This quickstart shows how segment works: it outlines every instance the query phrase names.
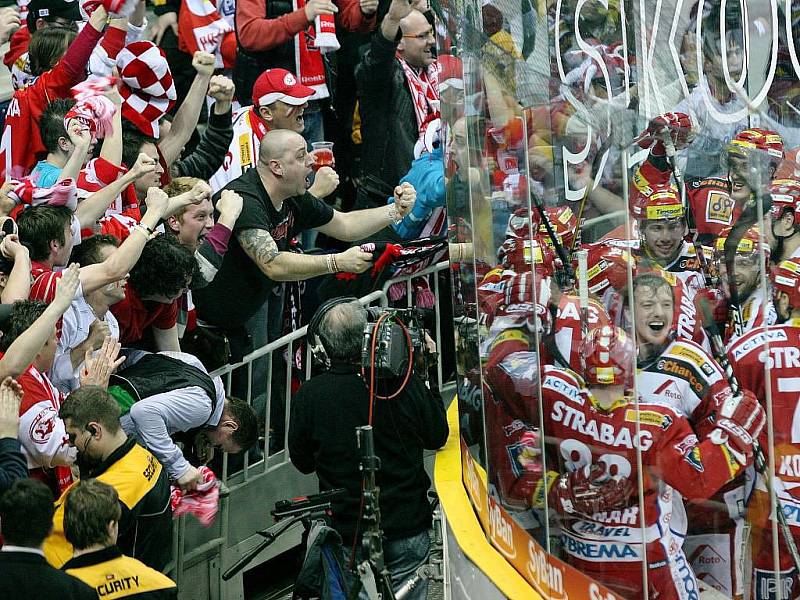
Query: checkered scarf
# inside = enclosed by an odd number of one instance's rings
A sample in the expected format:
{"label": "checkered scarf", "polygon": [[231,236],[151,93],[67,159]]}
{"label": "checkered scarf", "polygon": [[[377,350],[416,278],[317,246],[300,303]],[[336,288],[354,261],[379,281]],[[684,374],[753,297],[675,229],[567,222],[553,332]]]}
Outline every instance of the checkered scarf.
{"label": "checkered scarf", "polygon": [[123,99],[122,115],[136,126],[142,133],[155,138],[159,137],[159,120],[173,105],[177,97],[172,76],[163,51],[150,41],[138,41],[127,45],[118,55],[117,64],[122,82],[120,93]]}
{"label": "checkered scarf", "polygon": [[424,125],[431,120],[439,117],[439,106],[438,65],[434,63],[418,72],[407,63],[398,52],[396,57],[404,71],[407,83],[412,96],[416,119],[420,135],[424,134]]}

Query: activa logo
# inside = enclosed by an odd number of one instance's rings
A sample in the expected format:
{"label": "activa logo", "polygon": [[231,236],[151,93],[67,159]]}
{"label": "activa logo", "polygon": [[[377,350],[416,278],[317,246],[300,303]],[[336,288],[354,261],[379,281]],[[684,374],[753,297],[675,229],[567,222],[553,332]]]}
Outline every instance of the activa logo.
{"label": "activa logo", "polygon": [[490,532],[490,537],[497,548],[508,558],[512,559],[516,557],[516,551],[513,541],[513,532],[511,524],[503,517],[500,506],[490,499],[490,510],[489,514]]}
{"label": "activa logo", "polygon": [[532,540],[528,540],[528,560],[527,567],[528,573],[537,589],[552,600],[566,600],[567,596],[564,590],[563,573],[561,569],[555,564],[551,563],[548,556],[541,547]]}

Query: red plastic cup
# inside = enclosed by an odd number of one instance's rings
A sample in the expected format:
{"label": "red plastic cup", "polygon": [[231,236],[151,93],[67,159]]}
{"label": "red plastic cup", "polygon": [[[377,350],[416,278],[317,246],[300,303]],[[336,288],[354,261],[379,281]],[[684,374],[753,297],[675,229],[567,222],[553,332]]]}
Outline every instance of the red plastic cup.
{"label": "red plastic cup", "polygon": [[320,168],[327,166],[333,168],[335,167],[335,161],[333,151],[333,142],[321,141],[323,142],[312,142],[312,153],[314,157],[314,164],[313,169],[316,173]]}

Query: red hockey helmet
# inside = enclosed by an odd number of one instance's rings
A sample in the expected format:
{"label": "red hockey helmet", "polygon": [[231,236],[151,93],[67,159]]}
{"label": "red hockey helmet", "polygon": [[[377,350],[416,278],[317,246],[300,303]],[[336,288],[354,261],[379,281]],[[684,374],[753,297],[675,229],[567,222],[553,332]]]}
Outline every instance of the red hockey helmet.
{"label": "red hockey helmet", "polygon": [[783,292],[789,296],[789,303],[792,308],[800,308],[800,259],[796,258],[792,258],[787,260],[782,261],[772,269],[771,278],[774,292]]}
{"label": "red hockey helmet", "polygon": [[[764,253],[765,261],[769,259],[770,252],[769,244],[761,244],[761,237],[760,228],[754,225],[748,228],[744,233],[738,243],[735,254],[747,256],[758,254],[760,251]],[[725,245],[734,227],[726,227],[720,233],[716,240],[714,248],[714,260],[724,260]]]}
{"label": "red hockey helmet", "polygon": [[794,227],[800,226],[800,181],[793,179],[778,179],[773,181],[769,187],[772,203],[770,211],[773,220],[779,219],[787,209],[793,211],[794,217]]}
{"label": "red hockey helmet", "polygon": [[684,209],[677,188],[672,185],[653,185],[647,194],[640,192],[633,197],[630,208],[632,218],[638,221],[651,220],[670,220],[684,218]]}
{"label": "red hockey helmet", "polygon": [[532,231],[536,231],[539,227],[540,221],[539,215],[537,211],[531,211],[526,207],[522,207],[514,211],[509,218],[505,234],[506,238],[517,238],[530,239]]}
{"label": "red hockey helmet", "polygon": [[587,337],[582,343],[580,352],[583,369],[583,378],[588,385],[632,385],[632,374],[635,367],[636,349],[631,339],[622,329],[612,326],[603,326],[590,331]]}
{"label": "red hockey helmet", "polygon": [[[619,291],[627,286],[627,271],[629,263],[635,270],[635,263],[630,253],[625,249],[602,242],[584,245],[582,249],[587,250],[587,270],[588,290],[592,293],[600,296],[610,287]],[[577,258],[572,263],[577,273]]]}
{"label": "red hockey helmet", "polygon": [[781,136],[777,132],[759,128],[750,128],[739,132],[727,146],[728,155],[732,155],[747,158],[749,150],[754,150],[764,152],[770,156],[770,162],[776,164],[780,162],[784,155],[784,148]]}
{"label": "red hockey helmet", "polygon": [[530,270],[533,264],[538,277],[549,277],[553,275],[556,258],[552,249],[548,246],[541,243],[537,238],[532,239],[520,238],[508,238],[501,246],[498,252],[498,262],[503,267],[521,273]]}
{"label": "red hockey helmet", "polygon": [[[578,224],[577,219],[572,210],[567,206],[557,206],[555,207],[547,207],[544,209],[548,220],[557,238],[562,246],[568,251],[571,249],[575,239]],[[542,222],[539,226],[537,237],[547,245],[552,247],[552,242],[545,226]]]}

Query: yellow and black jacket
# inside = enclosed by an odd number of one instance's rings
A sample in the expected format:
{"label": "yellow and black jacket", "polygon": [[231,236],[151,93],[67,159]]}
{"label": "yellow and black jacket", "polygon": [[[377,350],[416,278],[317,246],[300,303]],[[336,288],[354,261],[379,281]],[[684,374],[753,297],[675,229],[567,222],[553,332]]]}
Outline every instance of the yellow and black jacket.
{"label": "yellow and black jacket", "polygon": [[125,556],[115,545],[107,548],[71,559],[62,568],[68,574],[82,581],[94,589],[100,599],[111,600],[122,598],[141,600],[171,600],[177,597],[177,587],[171,579],[133,558]]}
{"label": "yellow and black jacket", "polygon": [[[101,464],[81,469],[81,478],[95,478],[114,487],[118,492],[122,513],[119,525],[118,547],[126,554],[159,571],[163,571],[170,559],[172,544],[172,518],[170,502],[170,488],[167,472],[153,455],[130,438]],[[52,533],[45,541],[44,548],[45,556],[50,564],[59,568],[72,557],[73,549],[64,536],[63,526],[64,500],[70,489],[69,487],[55,503],[54,527]]]}

